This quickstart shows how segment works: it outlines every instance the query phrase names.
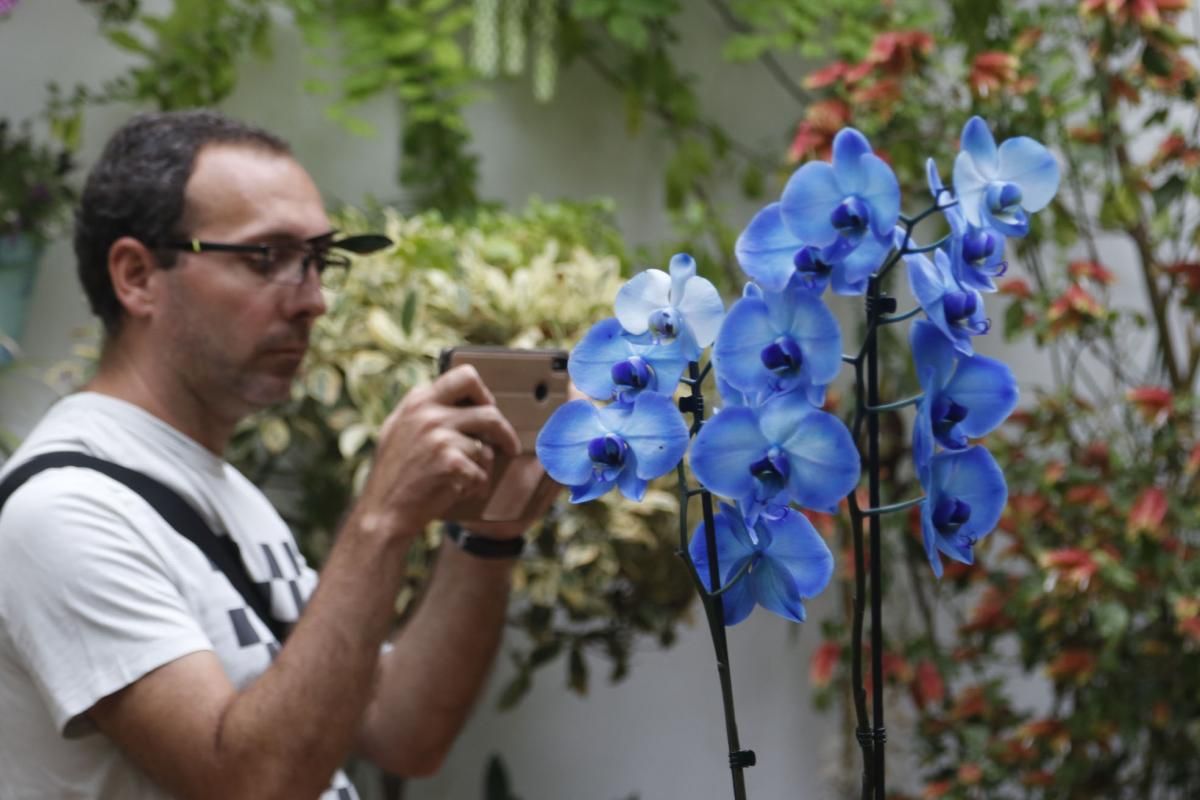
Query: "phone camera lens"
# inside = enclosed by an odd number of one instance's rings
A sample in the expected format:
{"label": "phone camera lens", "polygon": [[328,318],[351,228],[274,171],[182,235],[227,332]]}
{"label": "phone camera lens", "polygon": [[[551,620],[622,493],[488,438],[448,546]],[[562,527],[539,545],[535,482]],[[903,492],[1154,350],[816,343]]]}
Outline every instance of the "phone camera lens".
{"label": "phone camera lens", "polygon": [[537,384],[534,391],[535,399],[539,402],[545,401],[549,392],[547,385],[543,382]]}
{"label": "phone camera lens", "polygon": [[563,371],[567,369],[568,363],[567,358],[557,357],[552,360],[552,369],[556,371]]}

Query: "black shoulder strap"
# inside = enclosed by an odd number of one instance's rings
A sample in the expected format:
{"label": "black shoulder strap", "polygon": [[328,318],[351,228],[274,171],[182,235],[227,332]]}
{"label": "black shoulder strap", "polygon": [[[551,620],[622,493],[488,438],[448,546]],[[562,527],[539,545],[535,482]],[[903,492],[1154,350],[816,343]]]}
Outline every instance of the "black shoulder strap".
{"label": "black shoulder strap", "polygon": [[18,466],[0,484],[0,509],[19,487],[36,474],[47,469],[63,467],[82,467],[100,472],[130,488],[144,499],[174,528],[197,547],[226,577],[235,589],[281,643],[286,637],[287,627],[270,613],[269,599],[259,591],[246,570],[236,543],[230,536],[217,536],[196,510],[175,491],[159,481],[143,473],[82,452],[61,451],[37,456]]}

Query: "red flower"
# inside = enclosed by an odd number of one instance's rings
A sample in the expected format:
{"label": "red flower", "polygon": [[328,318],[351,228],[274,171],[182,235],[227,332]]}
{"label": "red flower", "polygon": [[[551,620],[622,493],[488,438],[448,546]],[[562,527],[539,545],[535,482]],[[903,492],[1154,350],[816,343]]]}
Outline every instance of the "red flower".
{"label": "red flower", "polygon": [[849,63],[838,60],[808,75],[803,82],[804,87],[810,89],[818,89],[827,87],[845,78],[850,68]]}
{"label": "red flower", "polygon": [[948,780],[927,784],[922,794],[922,800],[937,800],[943,797],[951,791],[954,787],[953,782]]}
{"label": "red flower", "polygon": [[1046,668],[1047,675],[1057,682],[1070,680],[1078,684],[1083,684],[1089,679],[1095,667],[1096,657],[1094,653],[1089,650],[1081,648],[1070,648],[1061,652]]}
{"label": "red flower", "polygon": [[982,780],[983,774],[982,770],[977,764],[971,763],[960,764],[957,775],[958,779],[962,784],[971,785],[977,784]]}
{"label": "red flower", "polygon": [[1089,551],[1079,548],[1059,548],[1042,554],[1038,560],[1041,568],[1058,572],[1061,578],[1071,582],[1081,589],[1086,588],[1091,578],[1097,571],[1098,565]]}
{"label": "red flower", "polygon": [[1093,280],[1103,285],[1109,285],[1115,282],[1115,275],[1109,270],[1096,261],[1074,261],[1069,263],[1068,268],[1069,273],[1073,279],[1078,280],[1086,278]]}
{"label": "red flower", "polygon": [[957,721],[962,721],[972,718],[984,716],[987,709],[987,702],[982,687],[973,686],[968,688],[960,695],[951,712],[951,717]]}
{"label": "red flower", "polygon": [[1164,532],[1162,526],[1168,509],[1166,493],[1158,487],[1149,487],[1139,495],[1132,508],[1128,519],[1127,530],[1129,535],[1134,536],[1145,533],[1153,537],[1158,537]]}
{"label": "red flower", "polygon": [[945,699],[945,685],[937,668],[930,660],[924,660],[917,665],[912,689],[914,701],[918,708],[923,708],[929,704],[940,703]]}
{"label": "red flower", "polygon": [[1002,281],[998,286],[999,293],[1014,297],[1022,300],[1026,300],[1033,297],[1033,291],[1028,282],[1021,278],[1017,277],[1013,277]]}
{"label": "red flower", "polygon": [[839,643],[831,641],[825,641],[815,650],[810,663],[810,683],[817,688],[825,688],[830,684],[835,667],[841,656],[841,647]]}
{"label": "red flower", "polygon": [[973,609],[967,623],[960,628],[963,634],[1000,630],[1011,628],[1012,620],[1004,611],[1009,596],[994,586],[988,586]]}
{"label": "red flower", "polygon": [[1094,297],[1077,284],[1073,284],[1051,304],[1048,314],[1051,330],[1056,333],[1070,329],[1076,329],[1087,323],[1100,319],[1104,316],[1104,309]]}
{"label": "red flower", "polygon": [[789,159],[792,163],[811,158],[826,159],[831,157],[833,137],[850,120],[851,108],[841,100],[826,100],[811,105],[806,113],[804,120],[799,123],[788,153]]}
{"label": "red flower", "polygon": [[1143,386],[1130,389],[1126,393],[1126,399],[1137,408],[1147,422],[1156,426],[1162,425],[1171,415],[1173,411],[1173,398],[1171,393],[1167,388],[1152,386]]}
{"label": "red flower", "polygon": [[1200,262],[1179,262],[1163,267],[1163,271],[1185,286],[1189,293],[1200,293]]}
{"label": "red flower", "polygon": [[879,34],[872,44],[865,62],[882,67],[885,73],[896,74],[914,69],[932,52],[934,44],[933,36],[923,31],[893,31]]}
{"label": "red flower", "polygon": [[1016,83],[1018,76],[1019,59],[1014,55],[999,51],[987,51],[977,55],[972,64],[968,78],[968,82],[974,94],[981,97],[986,97],[991,93],[1012,85]]}

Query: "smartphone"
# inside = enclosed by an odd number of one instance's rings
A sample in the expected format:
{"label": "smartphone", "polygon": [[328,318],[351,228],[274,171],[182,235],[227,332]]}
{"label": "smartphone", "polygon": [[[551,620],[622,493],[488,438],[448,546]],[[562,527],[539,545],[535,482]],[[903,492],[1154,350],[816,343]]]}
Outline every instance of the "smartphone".
{"label": "smartphone", "polygon": [[567,369],[568,352],[560,349],[516,349],[503,347],[463,345],[443,350],[439,358],[439,373],[464,364],[473,365],[492,394],[500,411],[515,429],[523,449],[519,456],[511,458],[497,450],[492,472],[491,487],[486,498],[468,498],[448,512],[447,519],[459,522],[524,520],[534,513],[533,502],[545,484],[552,481],[542,467],[535,453],[536,436],[552,413],[568,399],[569,381]]}

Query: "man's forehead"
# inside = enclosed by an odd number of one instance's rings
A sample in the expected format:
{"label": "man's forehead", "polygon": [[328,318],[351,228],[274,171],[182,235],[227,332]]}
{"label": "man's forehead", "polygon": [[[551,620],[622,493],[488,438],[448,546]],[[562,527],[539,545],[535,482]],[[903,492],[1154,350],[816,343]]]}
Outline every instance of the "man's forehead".
{"label": "man's forehead", "polygon": [[296,159],[287,153],[277,152],[260,145],[237,143],[217,143],[205,146],[199,151],[184,193],[183,223],[192,230],[213,227],[224,229],[235,228],[245,235],[307,239],[327,231],[329,226],[321,196],[312,179]]}

